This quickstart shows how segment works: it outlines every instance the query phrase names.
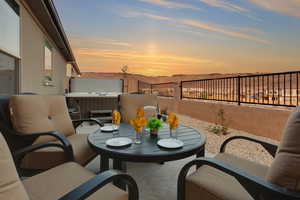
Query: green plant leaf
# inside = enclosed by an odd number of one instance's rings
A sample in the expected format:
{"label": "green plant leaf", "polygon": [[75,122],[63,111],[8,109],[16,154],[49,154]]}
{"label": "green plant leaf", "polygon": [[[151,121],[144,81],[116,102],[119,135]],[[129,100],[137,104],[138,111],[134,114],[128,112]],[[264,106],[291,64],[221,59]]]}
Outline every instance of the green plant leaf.
{"label": "green plant leaf", "polygon": [[146,127],[153,131],[156,131],[163,127],[162,121],[156,117],[153,117],[149,119],[147,123]]}

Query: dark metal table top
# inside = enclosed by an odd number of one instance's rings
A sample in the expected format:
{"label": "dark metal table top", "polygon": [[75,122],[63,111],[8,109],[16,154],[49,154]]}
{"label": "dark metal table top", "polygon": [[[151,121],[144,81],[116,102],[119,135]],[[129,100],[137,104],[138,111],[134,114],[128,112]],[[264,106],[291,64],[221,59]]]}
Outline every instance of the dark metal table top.
{"label": "dark metal table top", "polygon": [[[94,133],[91,133],[88,137],[88,142],[94,151],[101,155],[111,158],[125,161],[140,162],[162,162],[176,160],[188,157],[197,154],[203,150],[206,142],[206,136],[200,133],[193,128],[185,126],[180,126],[177,131],[178,131],[178,139],[184,142],[184,147],[177,149],[168,149],[162,148],[157,145],[157,140],[165,138],[169,138],[169,130],[168,126],[164,123],[164,128],[160,129],[157,138],[151,138],[149,134],[144,134],[142,144],[131,144],[131,146],[122,148],[112,148],[105,145],[106,140],[112,138],[112,133],[106,133],[98,131]],[[119,137],[130,137],[134,142],[135,138],[135,134],[134,130],[132,126],[126,123],[121,123],[119,130]]]}

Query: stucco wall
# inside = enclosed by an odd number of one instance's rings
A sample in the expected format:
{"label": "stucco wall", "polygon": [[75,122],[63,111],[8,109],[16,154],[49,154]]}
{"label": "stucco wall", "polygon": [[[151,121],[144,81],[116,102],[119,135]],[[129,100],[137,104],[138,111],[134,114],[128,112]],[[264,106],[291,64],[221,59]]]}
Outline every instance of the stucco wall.
{"label": "stucco wall", "polygon": [[[21,5],[20,9],[21,29],[21,55],[20,78],[20,92],[33,92],[41,94],[63,94],[66,87],[66,62],[60,53],[57,49],[55,45],[44,33],[27,10]],[[53,67],[53,86],[43,86],[44,74],[44,50],[45,40],[47,40],[52,46],[53,57],[52,61]]]}
{"label": "stucco wall", "polygon": [[291,111],[292,110],[286,109],[280,109],[272,107],[265,107],[255,106],[241,105],[241,106],[230,104],[198,101],[188,100],[176,100],[172,98],[165,98],[159,97],[160,108],[168,108],[168,110],[189,116],[201,120],[210,122],[215,123],[217,119],[217,114],[220,109],[224,109],[224,115],[229,127],[235,129],[245,131],[258,136],[262,136],[277,140],[280,140],[286,121]]}
{"label": "stucco wall", "polygon": [[139,91],[138,90],[138,81],[134,79],[126,79],[125,78],[124,83],[125,92],[130,92],[128,93],[133,92]]}

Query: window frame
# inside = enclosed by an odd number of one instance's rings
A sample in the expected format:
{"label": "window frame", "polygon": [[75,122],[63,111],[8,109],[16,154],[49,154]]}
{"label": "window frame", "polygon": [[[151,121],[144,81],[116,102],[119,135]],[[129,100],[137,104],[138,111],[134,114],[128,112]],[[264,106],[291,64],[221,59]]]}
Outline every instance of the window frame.
{"label": "window frame", "polygon": [[18,3],[14,0],[5,0],[5,1],[14,11],[19,17],[20,15],[20,7]]}
{"label": "window frame", "polygon": [[[53,80],[53,74],[54,70],[53,63],[54,60],[53,47],[47,39],[46,39],[43,46],[43,51],[44,59],[43,66],[44,80],[44,85],[47,86],[52,86]],[[46,57],[46,53],[47,49],[51,54],[50,59],[51,65],[50,63],[51,70],[47,69]]]}

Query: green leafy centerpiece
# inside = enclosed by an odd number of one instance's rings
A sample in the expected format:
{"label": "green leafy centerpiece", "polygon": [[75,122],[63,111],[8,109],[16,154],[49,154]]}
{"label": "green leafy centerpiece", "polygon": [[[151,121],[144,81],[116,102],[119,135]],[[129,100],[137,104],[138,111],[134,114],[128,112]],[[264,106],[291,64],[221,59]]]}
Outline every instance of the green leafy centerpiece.
{"label": "green leafy centerpiece", "polygon": [[147,123],[146,127],[150,129],[150,135],[153,137],[157,137],[158,131],[159,129],[163,127],[162,121],[156,117],[153,117],[149,119]]}

